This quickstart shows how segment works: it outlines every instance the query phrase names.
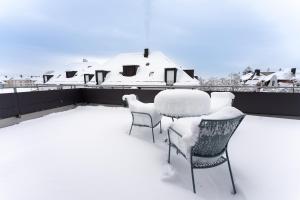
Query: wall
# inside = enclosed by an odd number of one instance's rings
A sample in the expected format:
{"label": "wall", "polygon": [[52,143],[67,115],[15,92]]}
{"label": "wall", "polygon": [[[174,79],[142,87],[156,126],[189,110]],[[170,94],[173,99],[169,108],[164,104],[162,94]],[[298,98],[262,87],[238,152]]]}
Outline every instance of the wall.
{"label": "wall", "polygon": [[[276,115],[287,116],[300,116],[300,93],[275,93],[253,92],[233,92],[235,95],[235,100],[232,106],[236,107],[246,113],[251,114]],[[153,90],[113,89],[84,89],[83,92],[84,101],[90,103],[105,104],[109,104],[122,105],[122,101],[121,99],[124,94],[136,94],[141,101],[146,103],[153,102],[155,95],[161,90]]]}
{"label": "wall", "polygon": [[[17,93],[0,94],[0,119],[27,114],[40,111],[81,103],[107,104],[122,105],[122,96],[125,94],[136,94],[141,101],[147,103],[153,102],[155,95],[161,90],[150,90],[128,89],[89,89],[85,88],[83,89],[76,89],[56,90],[40,91]],[[274,115],[287,116],[300,116],[300,93],[291,94],[293,93],[278,93],[234,92],[236,97],[233,105],[244,112],[250,114]]]}
{"label": "wall", "polygon": [[83,102],[82,93],[81,89],[71,89],[69,90],[57,90],[39,91],[16,93],[0,94],[0,119],[27,114],[44,110],[56,108],[74,104]]}

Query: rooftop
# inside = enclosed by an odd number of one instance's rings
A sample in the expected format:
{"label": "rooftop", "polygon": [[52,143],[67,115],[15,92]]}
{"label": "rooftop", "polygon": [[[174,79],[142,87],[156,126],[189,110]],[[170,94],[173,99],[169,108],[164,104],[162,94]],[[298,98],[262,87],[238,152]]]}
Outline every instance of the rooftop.
{"label": "rooftop", "polygon": [[228,171],[225,164],[213,169],[195,170],[196,185],[198,193],[193,195],[192,189],[189,164],[183,157],[174,155],[172,159],[172,171],[167,164],[167,145],[164,141],[166,137],[166,130],[171,120],[163,117],[163,134],[159,134],[158,128],[155,132],[157,141],[154,145],[148,128],[134,127],[131,137],[128,133],[131,122],[131,116],[128,108],[96,106],[80,106],[72,110],[48,115],[41,118],[25,121],[20,124],[1,129],[0,134],[0,198],[8,200],[31,200],[50,199],[63,200],[70,199],[74,200],[91,199],[150,199],[181,199],[249,199],[253,200],[264,199],[298,199],[300,195],[299,189],[300,165],[299,157],[300,125],[298,120],[253,116],[248,114],[230,142],[229,147],[231,162],[237,187],[237,194],[232,196]]}

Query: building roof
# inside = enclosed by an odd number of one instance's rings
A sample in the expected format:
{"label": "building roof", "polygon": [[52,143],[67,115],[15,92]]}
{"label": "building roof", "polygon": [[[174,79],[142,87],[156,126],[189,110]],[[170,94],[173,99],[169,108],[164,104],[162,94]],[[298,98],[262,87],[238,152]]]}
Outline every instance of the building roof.
{"label": "building roof", "polygon": [[[73,63],[68,65],[68,70],[73,71],[77,71],[76,75],[71,78],[66,78],[65,71],[60,73],[56,73],[55,77],[49,80],[48,84],[84,84],[84,74],[95,74],[95,70],[103,70],[111,72],[106,75],[105,83],[104,81],[101,85],[166,85],[164,78],[164,72],[165,68],[177,68],[177,80],[175,85],[198,85],[198,80],[191,77],[182,70],[181,67],[162,53],[158,51],[149,54],[148,58],[143,57],[145,56],[141,52],[135,53],[122,53],[108,60],[102,64],[99,64],[95,62],[89,62]],[[124,65],[139,65],[137,72],[135,76],[127,77],[121,74]],[[94,85],[96,82],[95,75],[88,84]]]}
{"label": "building roof", "polygon": [[247,81],[248,80],[252,77],[254,73],[252,72],[245,74],[241,76],[241,80],[243,81]]}
{"label": "building roof", "polygon": [[[53,75],[53,77],[46,83],[49,84],[84,84],[84,74],[92,73],[93,74],[96,72],[91,69],[101,68],[100,67],[102,66],[100,64],[96,62],[84,61],[81,62],[77,62],[71,63],[66,66],[66,70],[62,71],[51,71],[51,73],[45,74],[43,75]],[[66,71],[77,71],[77,72],[74,77],[70,78],[66,78]]]}

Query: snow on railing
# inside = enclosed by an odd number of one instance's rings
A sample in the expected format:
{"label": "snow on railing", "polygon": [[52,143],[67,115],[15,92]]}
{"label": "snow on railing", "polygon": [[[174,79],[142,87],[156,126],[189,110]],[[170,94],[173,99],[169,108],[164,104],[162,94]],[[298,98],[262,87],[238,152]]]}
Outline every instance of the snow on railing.
{"label": "snow on railing", "polygon": [[106,86],[98,85],[74,84],[37,84],[30,86],[22,86],[14,87],[3,85],[0,89],[0,93],[10,93],[29,92],[33,91],[56,90],[68,89],[85,88],[91,88],[114,89],[138,89],[153,90],[176,89],[199,89],[205,91],[219,91],[240,92],[262,92],[285,93],[300,93],[300,86],[283,87],[279,86],[274,87],[262,86],[257,86],[235,85],[196,85],[192,86],[188,85],[175,85],[171,86],[149,85],[104,85]]}

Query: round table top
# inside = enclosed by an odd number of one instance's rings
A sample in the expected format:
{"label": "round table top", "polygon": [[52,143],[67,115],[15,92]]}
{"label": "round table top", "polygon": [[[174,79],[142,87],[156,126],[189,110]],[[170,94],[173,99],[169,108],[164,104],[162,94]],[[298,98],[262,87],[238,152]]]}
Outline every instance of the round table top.
{"label": "round table top", "polygon": [[154,102],[155,108],[158,112],[165,116],[173,117],[175,118],[200,116],[204,114],[208,114],[210,110],[210,96],[205,92],[200,90],[184,89],[171,89],[162,91],[156,95]]}

